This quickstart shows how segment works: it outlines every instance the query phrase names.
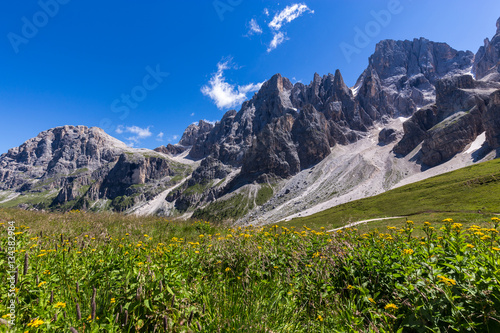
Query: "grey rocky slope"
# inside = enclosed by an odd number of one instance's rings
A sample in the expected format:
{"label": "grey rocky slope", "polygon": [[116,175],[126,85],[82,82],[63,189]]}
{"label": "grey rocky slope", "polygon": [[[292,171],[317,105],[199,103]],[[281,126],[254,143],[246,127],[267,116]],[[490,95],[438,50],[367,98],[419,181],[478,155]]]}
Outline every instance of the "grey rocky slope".
{"label": "grey rocky slope", "polygon": [[[293,83],[278,73],[263,84],[260,90],[238,110],[229,110],[216,125],[201,121],[187,128],[179,144],[159,147],[154,151],[137,151],[109,139],[99,151],[99,158],[94,157],[96,150],[82,150],[80,143],[98,129],[88,129],[70,143],[70,150],[55,146],[45,158],[33,151],[43,151],[44,143],[30,149],[33,162],[21,158],[21,147],[0,157],[0,170],[2,190],[20,193],[31,193],[43,184],[45,190],[57,192],[51,203],[54,208],[72,201],[83,207],[106,207],[106,203],[128,212],[190,216],[213,219],[229,219],[247,222],[261,218],[268,222],[302,214],[307,214],[340,203],[378,193],[411,179],[418,179],[494,157],[500,144],[498,62],[500,55],[499,27],[497,22],[497,33],[475,55],[469,51],[458,51],[443,43],[435,43],[422,38],[409,41],[384,40],[378,43],[365,71],[361,75],[352,89],[346,85],[339,70],[324,76],[314,74],[311,84]],[[21,176],[24,169],[29,170],[27,178]],[[59,164],[56,156],[65,156]],[[56,178],[48,181],[52,171]]]}
{"label": "grey rocky slope", "polygon": [[131,149],[122,142],[108,135],[98,128],[88,128],[84,126],[63,126],[44,131],[34,138],[0,156],[0,190],[9,191],[20,195],[15,199],[20,202],[29,202],[39,207],[48,208],[73,208],[88,209],[93,207],[100,208],[108,206],[117,210],[123,210],[142,200],[152,199],[163,187],[184,176],[190,168],[169,159],[167,155],[143,149]]}

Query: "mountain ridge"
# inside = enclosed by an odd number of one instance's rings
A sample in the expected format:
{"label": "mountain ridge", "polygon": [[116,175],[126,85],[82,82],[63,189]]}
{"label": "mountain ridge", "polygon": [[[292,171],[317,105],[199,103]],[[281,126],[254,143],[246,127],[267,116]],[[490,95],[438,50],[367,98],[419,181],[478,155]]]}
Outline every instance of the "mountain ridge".
{"label": "mountain ridge", "polygon": [[[469,51],[457,51],[445,43],[436,43],[423,38],[403,41],[385,40],[378,43],[365,69],[352,88],[347,87],[339,70],[324,76],[315,73],[310,84],[293,83],[279,74],[273,75],[250,100],[244,102],[239,111],[229,109],[215,125],[204,121],[188,126],[178,144],[158,147],[154,150],[130,148],[96,128],[65,126],[43,132],[0,157],[0,204],[14,204],[22,196],[48,192],[46,200],[33,206],[55,209],[111,209],[130,213],[142,211],[170,216],[226,218],[243,222],[265,217],[271,222],[291,216],[312,207],[328,206],[342,201],[379,193],[412,175],[423,174],[429,169],[454,168],[493,158],[500,144],[499,108],[500,104],[500,18],[495,36],[474,54]],[[317,188],[317,198],[305,191],[306,187]],[[155,201],[154,207],[140,210],[148,201]],[[335,185],[341,180],[347,186]],[[480,149],[469,150],[479,144]],[[317,172],[321,167],[329,170]]]}

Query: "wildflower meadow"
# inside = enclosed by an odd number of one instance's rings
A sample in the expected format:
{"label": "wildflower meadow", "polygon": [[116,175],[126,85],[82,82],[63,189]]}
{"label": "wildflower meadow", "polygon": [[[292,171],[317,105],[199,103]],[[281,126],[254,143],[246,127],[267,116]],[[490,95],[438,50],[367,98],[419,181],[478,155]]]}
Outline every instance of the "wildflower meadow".
{"label": "wildflower meadow", "polygon": [[[0,329],[4,332],[455,332],[500,332],[500,247],[498,230],[500,219],[495,217],[479,225],[464,226],[449,219],[416,224],[411,221],[362,234],[354,228],[328,232],[323,228],[315,231],[307,227],[258,226],[232,227],[216,226],[204,221],[175,222],[162,219],[159,223],[172,226],[169,232],[129,233],[99,234],[80,232],[76,234],[35,232],[27,225],[15,226],[16,245],[15,256],[18,269],[15,277],[16,323],[9,329],[6,323],[9,319],[7,274],[0,270],[0,315],[3,321]],[[7,237],[1,237],[0,265],[7,266]],[[7,236],[8,222],[2,222],[0,229]]]}

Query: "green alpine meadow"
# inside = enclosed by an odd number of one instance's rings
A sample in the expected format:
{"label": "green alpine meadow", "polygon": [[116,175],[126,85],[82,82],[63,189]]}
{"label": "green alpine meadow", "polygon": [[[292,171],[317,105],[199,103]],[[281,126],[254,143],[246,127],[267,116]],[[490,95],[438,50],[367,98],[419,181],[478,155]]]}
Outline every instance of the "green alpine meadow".
{"label": "green alpine meadow", "polygon": [[[407,220],[403,223],[388,224],[386,228],[361,233],[356,227],[328,232],[323,228],[272,226],[224,227],[201,221],[180,222],[151,218],[144,221],[102,216],[75,211],[64,214],[44,214],[2,210],[0,214],[3,234],[13,225],[16,247],[14,253],[18,269],[15,275],[16,327],[10,331],[2,324],[3,332],[386,332],[497,332],[500,328],[500,252],[499,217],[484,218],[482,222],[467,226],[449,219],[419,223]],[[7,299],[2,297],[0,312],[4,321],[10,318]],[[101,229],[87,232],[80,228],[103,218]],[[0,264],[5,265],[9,244],[4,238],[1,243],[2,253]],[[62,233],[50,228],[55,222],[65,225]],[[0,290],[3,296],[10,292],[4,283]],[[15,216],[17,223],[6,222]],[[123,228],[114,228],[120,222]],[[2,271],[2,281],[7,273]],[[36,225],[45,225],[44,230]]]}

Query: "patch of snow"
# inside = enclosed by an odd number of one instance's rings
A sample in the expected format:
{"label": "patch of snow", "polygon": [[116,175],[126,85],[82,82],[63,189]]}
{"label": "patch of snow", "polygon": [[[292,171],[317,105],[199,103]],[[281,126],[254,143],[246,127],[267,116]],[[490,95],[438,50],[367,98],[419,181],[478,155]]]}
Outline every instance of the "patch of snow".
{"label": "patch of snow", "polygon": [[486,139],[486,133],[484,132],[477,136],[477,137],[474,142],[472,142],[469,148],[461,154],[471,154],[477,150],[482,146]]}

